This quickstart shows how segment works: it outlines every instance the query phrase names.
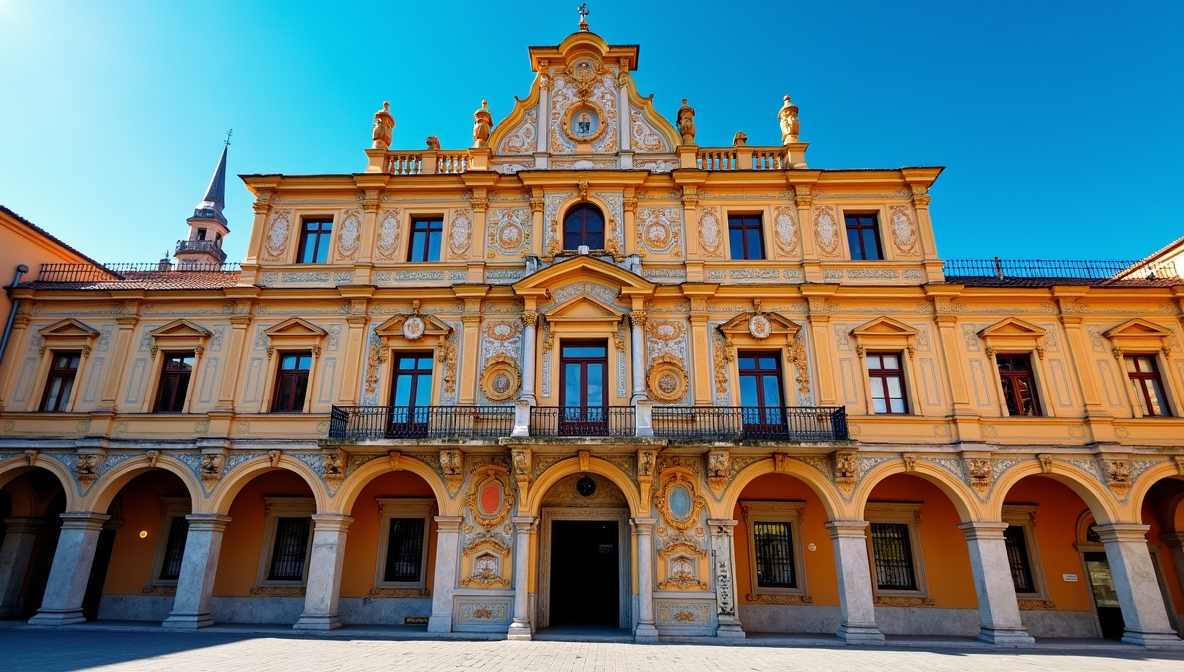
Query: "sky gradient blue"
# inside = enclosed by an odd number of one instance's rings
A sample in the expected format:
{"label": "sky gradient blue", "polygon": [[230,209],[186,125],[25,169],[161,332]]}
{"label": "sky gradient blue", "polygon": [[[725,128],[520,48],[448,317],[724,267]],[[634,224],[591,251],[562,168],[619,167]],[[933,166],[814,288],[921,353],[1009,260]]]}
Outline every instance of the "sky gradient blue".
{"label": "sky gradient blue", "polygon": [[[729,145],[735,130],[747,131],[750,144],[774,144],[779,140],[776,114],[785,93],[798,105],[811,168],[947,166],[933,191],[932,210],[941,257],[1138,258],[1182,235],[1184,124],[1184,2],[1017,2],[638,2],[595,0],[589,3],[591,28],[611,43],[641,45],[637,87],[670,119],[685,96],[696,109],[699,145]],[[394,147],[421,148],[426,135],[437,135],[446,149],[469,145],[473,111],[485,97],[497,121],[530,89],[527,45],[555,45],[577,28],[576,0],[561,2],[177,2],[0,0],[0,202],[101,261],[154,261],[186,234],[185,220],[205,191],[227,128],[233,127],[230,173],[326,174],[363,171],[373,112],[389,99],[396,122]],[[243,258],[252,219],[251,196],[236,177],[228,184],[229,259]]]}

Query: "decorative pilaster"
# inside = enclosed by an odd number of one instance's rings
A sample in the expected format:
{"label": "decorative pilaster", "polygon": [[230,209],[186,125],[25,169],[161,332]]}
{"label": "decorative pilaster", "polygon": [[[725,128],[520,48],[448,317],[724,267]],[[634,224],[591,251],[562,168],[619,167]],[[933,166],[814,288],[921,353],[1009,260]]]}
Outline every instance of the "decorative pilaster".
{"label": "decorative pilaster", "polygon": [[1093,527],[1103,543],[1125,626],[1122,641],[1142,646],[1171,647],[1184,647],[1184,643],[1170,627],[1165,606],[1148,550],[1146,536],[1149,526],[1129,523],[1112,523]]}
{"label": "decorative pilaster", "polygon": [[515,530],[514,571],[514,587],[513,620],[507,632],[507,640],[528,641],[532,638],[532,626],[529,613],[529,553],[531,536],[537,533],[538,519],[530,515],[512,518]]}
{"label": "decorative pilaster", "polygon": [[718,625],[716,636],[720,638],[746,638],[737,612],[735,580],[734,528],[738,521],[730,519],[708,519],[708,524],[711,531],[713,573],[717,603]]}
{"label": "decorative pilaster", "polygon": [[339,514],[313,514],[314,531],[306,587],[304,612],[293,628],[299,630],[332,630],[342,626],[337,612],[348,526],[355,519]]}
{"label": "decorative pilaster", "polygon": [[979,639],[998,645],[1029,646],[1035,643],[1022,624],[1005,545],[1004,534],[1008,523],[972,521],[957,525],[966,536],[980,613],[981,623]]}
{"label": "decorative pilaster", "polygon": [[36,615],[30,620],[30,624],[55,626],[79,623],[86,620],[82,613],[82,606],[100,533],[105,522],[111,519],[108,515],[82,511],[61,513],[63,523],[41,607]]}
{"label": "decorative pilaster", "polygon": [[40,518],[9,518],[4,520],[6,531],[0,550],[0,618],[11,618],[17,616],[21,589],[28,570],[38,531],[45,522]]}
{"label": "decorative pilaster", "polygon": [[634,642],[658,642],[658,632],[654,624],[654,608],[653,601],[654,579],[653,554],[653,534],[657,518],[633,518],[631,522],[637,538],[638,560],[638,602],[639,606],[638,623],[634,633]]}
{"label": "decorative pilaster", "polygon": [[884,644],[884,636],[876,627],[870,567],[867,551],[866,536],[867,522],[856,520],[833,520],[824,524],[830,531],[834,549],[839,591],[841,623],[836,635],[848,644],[879,645]]}
{"label": "decorative pilaster", "polygon": [[212,625],[214,621],[210,613],[210,603],[224,530],[231,517],[214,514],[191,514],[186,516],[189,525],[173,609],[162,625],[168,628],[195,629]]}
{"label": "decorative pilaster", "polygon": [[522,382],[520,400],[527,402],[531,406],[538,405],[534,393],[536,362],[536,333],[539,317],[538,313],[532,310],[523,312],[522,318],[524,323],[522,376]]}
{"label": "decorative pilaster", "polygon": [[459,547],[459,535],[463,517],[459,516],[436,516],[437,532],[436,562],[434,576],[432,612],[427,628],[428,632],[444,633],[451,632],[453,600],[453,593],[456,585]]}
{"label": "decorative pilaster", "polygon": [[630,314],[630,318],[632,342],[632,365],[633,389],[631,404],[636,405],[639,401],[648,400],[645,377],[645,343],[644,330],[647,317],[646,311],[634,309]]}

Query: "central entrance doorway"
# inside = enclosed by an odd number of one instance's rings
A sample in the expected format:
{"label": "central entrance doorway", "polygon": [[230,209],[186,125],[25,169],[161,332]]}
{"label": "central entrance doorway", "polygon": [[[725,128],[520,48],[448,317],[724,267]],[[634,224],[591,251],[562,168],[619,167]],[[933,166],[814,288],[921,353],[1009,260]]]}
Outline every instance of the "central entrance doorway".
{"label": "central entrance doorway", "polygon": [[551,529],[550,626],[574,625],[619,627],[620,615],[619,593],[620,553],[618,520],[554,520]]}

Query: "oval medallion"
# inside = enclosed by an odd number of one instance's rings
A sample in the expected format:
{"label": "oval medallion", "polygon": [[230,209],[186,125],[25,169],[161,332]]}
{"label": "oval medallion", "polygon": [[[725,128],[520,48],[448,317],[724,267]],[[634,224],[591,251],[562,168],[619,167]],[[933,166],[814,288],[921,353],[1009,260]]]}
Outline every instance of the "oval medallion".
{"label": "oval medallion", "polygon": [[684,519],[690,515],[692,506],[692,500],[690,491],[686,486],[680,485],[676,485],[670,490],[669,497],[669,508],[672,515],[677,518]]}
{"label": "oval medallion", "polygon": [[425,328],[425,324],[422,318],[414,316],[405,321],[403,325],[403,334],[406,339],[414,341],[418,339],[423,335]]}
{"label": "oval medallion", "polygon": [[491,481],[483,486],[480,491],[478,499],[478,503],[479,513],[486,517],[494,517],[500,512],[502,505],[502,491],[500,485],[496,481]]}

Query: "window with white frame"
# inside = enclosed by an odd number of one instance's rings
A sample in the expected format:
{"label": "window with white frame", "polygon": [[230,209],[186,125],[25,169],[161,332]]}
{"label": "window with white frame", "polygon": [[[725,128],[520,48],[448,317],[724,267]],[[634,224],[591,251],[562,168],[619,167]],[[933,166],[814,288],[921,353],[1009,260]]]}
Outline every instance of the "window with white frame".
{"label": "window with white frame", "polygon": [[160,524],[151,574],[148,586],[175,586],[179,578],[188,532],[189,524],[186,518],[191,512],[191,502],[189,497],[167,497],[160,497],[162,507]]}
{"label": "window with white frame", "polygon": [[261,551],[257,585],[261,587],[292,587],[303,586],[306,580],[313,527],[311,517],[316,511],[313,497],[265,497],[264,501],[267,513],[263,545]]}
{"label": "window with white frame", "polygon": [[807,590],[802,549],[801,524],[805,502],[795,501],[742,501],[741,506],[746,527],[749,563],[750,595],[774,594],[807,596]]}
{"label": "window with white frame", "polygon": [[1016,594],[1018,599],[1037,600],[1049,600],[1035,534],[1036,506],[1027,504],[1004,505],[1001,519],[1009,525],[1004,534],[1006,552]]}
{"label": "window with white frame", "polygon": [[376,588],[408,589],[426,587],[426,578],[429,532],[434,500],[426,498],[377,498],[380,515],[378,553],[375,583]]}
{"label": "window with white frame", "polygon": [[869,556],[872,562],[874,594],[878,597],[908,597],[929,598],[922,557],[918,525],[921,503],[895,503],[869,502],[866,507],[866,518],[870,524],[868,538]]}

